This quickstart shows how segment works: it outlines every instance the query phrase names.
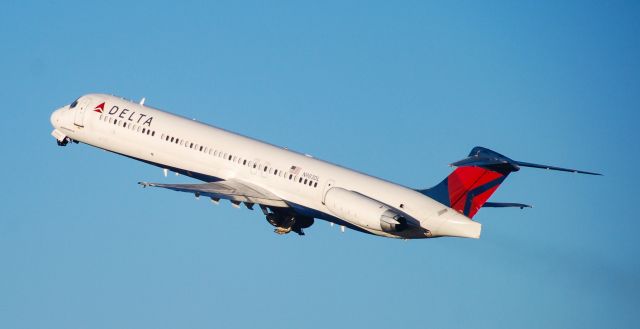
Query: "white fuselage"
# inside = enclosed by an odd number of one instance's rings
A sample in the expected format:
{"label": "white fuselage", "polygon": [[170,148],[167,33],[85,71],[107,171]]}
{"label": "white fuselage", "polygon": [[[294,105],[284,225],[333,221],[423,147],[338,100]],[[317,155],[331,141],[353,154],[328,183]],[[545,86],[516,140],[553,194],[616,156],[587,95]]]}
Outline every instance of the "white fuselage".
{"label": "white fuselage", "polygon": [[[72,110],[68,105],[54,112],[51,118],[56,133],[84,143],[173,170],[178,170],[204,181],[238,179],[266,189],[296,207],[313,213],[315,217],[342,224],[347,223],[364,231],[383,236],[405,238],[420,238],[444,236],[480,237],[480,224],[472,221],[454,210],[412,189],[311,157],[202,123],[110,95],[90,94],[80,98]],[[346,221],[328,210],[324,202],[325,193],[332,187],[338,187],[361,194],[402,211],[419,221],[428,232],[420,236],[412,235],[391,234],[366,227],[359,223]]]}

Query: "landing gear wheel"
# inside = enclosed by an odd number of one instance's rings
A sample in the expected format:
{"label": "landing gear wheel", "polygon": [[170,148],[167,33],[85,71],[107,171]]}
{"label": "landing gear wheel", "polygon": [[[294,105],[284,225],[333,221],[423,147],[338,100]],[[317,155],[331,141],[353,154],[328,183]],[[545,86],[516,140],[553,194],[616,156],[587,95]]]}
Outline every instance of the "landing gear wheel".
{"label": "landing gear wheel", "polygon": [[287,234],[291,232],[292,228],[280,227],[275,227],[277,228],[273,231],[277,234],[282,235]]}
{"label": "landing gear wheel", "polygon": [[281,235],[287,234],[293,231],[299,235],[305,235],[303,228],[310,227],[313,223],[313,218],[309,217],[296,215],[289,213],[267,213],[266,218],[269,223],[275,227],[274,233]]}

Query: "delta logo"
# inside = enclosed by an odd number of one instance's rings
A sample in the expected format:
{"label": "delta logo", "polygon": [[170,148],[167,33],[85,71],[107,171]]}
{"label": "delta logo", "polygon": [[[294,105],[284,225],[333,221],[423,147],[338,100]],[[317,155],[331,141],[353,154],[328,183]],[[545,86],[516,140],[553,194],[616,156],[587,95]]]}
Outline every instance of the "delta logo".
{"label": "delta logo", "polygon": [[94,112],[100,113],[102,114],[104,110],[105,102],[103,102],[94,108]]}
{"label": "delta logo", "polygon": [[135,123],[148,126],[150,127],[153,119],[153,117],[146,115],[148,114],[138,113],[125,108],[120,109],[118,106],[114,105],[109,111],[105,113],[105,102],[103,102],[96,106],[93,111],[102,114],[109,115],[115,117]]}

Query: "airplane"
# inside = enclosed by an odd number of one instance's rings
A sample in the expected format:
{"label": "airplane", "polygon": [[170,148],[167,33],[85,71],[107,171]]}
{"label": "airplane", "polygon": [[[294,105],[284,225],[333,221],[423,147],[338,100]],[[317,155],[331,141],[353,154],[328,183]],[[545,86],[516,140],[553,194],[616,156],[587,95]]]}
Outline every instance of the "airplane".
{"label": "airplane", "polygon": [[518,161],[483,147],[474,147],[466,158],[451,164],[455,168],[451,174],[433,188],[413,189],[281,147],[254,139],[145,105],[145,99],[135,102],[108,94],[87,94],[53,112],[50,119],[54,129],[51,133],[59,146],[80,142],[162,168],[165,178],[170,171],[194,178],[203,183],[170,184],[146,182],[138,182],[142,187],[154,187],[193,194],[196,198],[207,197],[215,204],[227,199],[236,209],[242,205],[251,210],[257,205],[278,234],[296,233],[300,235],[318,219],[339,225],[343,233],[346,227],[361,232],[389,238],[412,239],[447,237],[480,238],[481,224],[472,219],[482,207],[509,207],[528,208],[527,204],[488,202],[490,197],[510,173],[519,171],[521,166],[593,175],[597,173]]}

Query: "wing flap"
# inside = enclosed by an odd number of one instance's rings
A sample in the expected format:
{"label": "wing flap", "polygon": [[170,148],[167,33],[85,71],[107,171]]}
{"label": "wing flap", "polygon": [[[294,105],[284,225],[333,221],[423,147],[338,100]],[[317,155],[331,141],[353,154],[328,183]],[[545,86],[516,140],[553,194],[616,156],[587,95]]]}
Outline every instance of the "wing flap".
{"label": "wing flap", "polygon": [[225,199],[237,202],[251,203],[277,207],[288,207],[288,204],[282,199],[269,191],[254,185],[248,183],[235,180],[227,180],[225,181],[196,184],[166,184],[160,183],[138,182],[144,187],[158,187],[180,192],[192,193],[198,196],[206,196],[215,199]]}

